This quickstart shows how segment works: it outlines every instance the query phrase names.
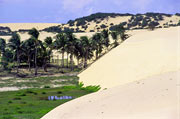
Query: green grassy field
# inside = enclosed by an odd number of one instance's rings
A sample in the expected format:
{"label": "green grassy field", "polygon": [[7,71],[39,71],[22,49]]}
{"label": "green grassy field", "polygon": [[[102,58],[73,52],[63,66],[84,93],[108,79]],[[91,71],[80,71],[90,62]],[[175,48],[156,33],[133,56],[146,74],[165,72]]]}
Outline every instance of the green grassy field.
{"label": "green grassy field", "polygon": [[83,89],[82,84],[79,85],[65,86],[58,88],[50,88],[48,87],[40,89],[28,89],[16,91],[2,92],[0,92],[0,119],[40,119],[40,118],[51,110],[60,105],[66,102],[71,100],[72,99],[64,100],[58,100],[50,101],[48,100],[48,96],[59,96],[57,97],[64,96],[71,96],[75,98],[97,91],[100,88],[97,86],[89,86],[84,88]]}

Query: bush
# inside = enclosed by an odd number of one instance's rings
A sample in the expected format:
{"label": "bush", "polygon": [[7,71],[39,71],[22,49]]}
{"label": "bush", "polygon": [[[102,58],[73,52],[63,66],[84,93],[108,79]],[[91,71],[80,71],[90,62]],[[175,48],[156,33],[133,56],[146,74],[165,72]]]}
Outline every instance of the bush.
{"label": "bush", "polygon": [[21,98],[20,97],[17,97],[13,98],[13,100],[21,100]]}
{"label": "bush", "polygon": [[177,25],[180,26],[180,19]]}
{"label": "bush", "polygon": [[28,89],[24,92],[29,93],[33,93],[35,92],[30,89]]}
{"label": "bush", "polygon": [[174,15],[179,16],[180,16],[180,13],[177,13]]}
{"label": "bush", "polygon": [[103,24],[99,27],[103,28],[107,28],[107,26]]}
{"label": "bush", "polygon": [[144,27],[148,25],[148,21],[147,23],[146,19],[143,19],[141,26]]}
{"label": "bush", "polygon": [[8,103],[14,103],[12,101],[8,101]]}
{"label": "bush", "polygon": [[50,88],[50,86],[44,86],[44,88]]}
{"label": "bush", "polygon": [[58,91],[57,94],[62,94],[62,91]]}
{"label": "bush", "polygon": [[27,94],[23,93],[18,96],[27,96],[25,95]]}
{"label": "bush", "polygon": [[109,25],[113,26],[115,24],[112,23]]}
{"label": "bush", "polygon": [[91,93],[94,92],[96,92],[101,89],[99,85],[97,86],[92,86],[82,87],[81,89],[85,90]]}
{"label": "bush", "polygon": [[51,26],[53,27],[49,27],[42,30],[40,31],[53,32],[58,33],[62,32],[62,28],[61,30],[60,26]]}
{"label": "bush", "polygon": [[46,94],[46,92],[42,92],[42,94]]}
{"label": "bush", "polygon": [[76,26],[86,25],[84,24],[86,24],[86,21],[84,20],[78,20]]}

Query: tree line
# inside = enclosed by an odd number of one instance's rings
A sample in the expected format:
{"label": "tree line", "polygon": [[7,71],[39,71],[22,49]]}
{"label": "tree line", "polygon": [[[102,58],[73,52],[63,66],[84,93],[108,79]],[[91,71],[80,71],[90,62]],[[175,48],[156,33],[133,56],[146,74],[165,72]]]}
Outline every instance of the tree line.
{"label": "tree line", "polygon": [[[43,41],[39,40],[39,34],[40,34],[38,30],[34,28],[27,33],[31,36],[28,40],[22,41],[19,34],[17,33],[13,33],[8,43],[7,43],[5,39],[0,38],[0,65],[3,70],[12,70],[12,68],[16,68],[17,75],[19,72],[19,67],[20,69],[22,63],[28,64],[28,68],[30,72],[34,67],[34,74],[37,75],[38,71],[38,67],[43,67],[44,71],[47,72],[47,64],[50,63],[51,57],[53,54],[53,50],[59,51],[60,52],[62,56],[61,61],[61,67],[64,68],[64,61],[65,53],[67,54],[70,59],[70,69],[73,70],[74,66],[74,58],[76,58],[79,66],[80,63],[83,64],[83,68],[86,68],[88,65],[88,60],[90,60],[95,57],[97,59],[101,56],[103,51],[106,50],[106,52],[111,48],[115,47],[119,45],[118,39],[119,35],[123,42],[128,37],[125,33],[125,30],[123,26],[119,26],[115,31],[104,30],[99,33],[95,33],[90,39],[86,36],[81,36],[83,37],[78,38],[71,32],[62,32],[58,33],[55,37],[48,37]],[[114,41],[111,45],[110,42],[109,36],[111,35]]]}

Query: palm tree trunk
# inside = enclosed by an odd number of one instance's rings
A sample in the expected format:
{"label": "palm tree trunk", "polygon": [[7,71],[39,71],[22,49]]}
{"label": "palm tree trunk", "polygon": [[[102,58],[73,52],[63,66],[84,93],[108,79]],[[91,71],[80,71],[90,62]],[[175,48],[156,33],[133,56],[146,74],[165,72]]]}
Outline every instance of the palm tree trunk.
{"label": "palm tree trunk", "polygon": [[77,65],[79,68],[79,57],[77,57]]}
{"label": "palm tree trunk", "polygon": [[97,60],[99,56],[98,55],[98,50],[96,50],[96,60]]}
{"label": "palm tree trunk", "polygon": [[31,71],[31,64],[30,59],[30,55],[28,55],[28,61],[29,67],[29,71]]}
{"label": "palm tree trunk", "polygon": [[17,75],[19,72],[19,66],[20,62],[19,55],[19,51],[17,49]]}
{"label": "palm tree trunk", "polygon": [[47,72],[47,62],[46,57],[43,61],[43,66],[44,72]]}
{"label": "palm tree trunk", "polygon": [[64,49],[62,52],[62,68],[64,68]]}
{"label": "palm tree trunk", "polygon": [[69,67],[68,62],[69,64],[69,53],[67,53],[67,69]]}
{"label": "palm tree trunk", "polygon": [[73,54],[71,54],[70,57],[71,70],[72,72],[73,70]]}
{"label": "palm tree trunk", "polygon": [[35,75],[37,75],[37,45],[35,48]]}
{"label": "palm tree trunk", "polygon": [[87,66],[87,61],[88,53],[86,53],[84,63],[84,68],[88,67]]}

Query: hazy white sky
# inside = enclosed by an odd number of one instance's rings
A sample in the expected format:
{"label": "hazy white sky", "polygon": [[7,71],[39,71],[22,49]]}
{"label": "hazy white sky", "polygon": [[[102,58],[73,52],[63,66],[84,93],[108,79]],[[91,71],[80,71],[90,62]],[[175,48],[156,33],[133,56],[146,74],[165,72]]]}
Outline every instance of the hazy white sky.
{"label": "hazy white sky", "polygon": [[180,0],[0,0],[0,23],[29,22],[38,22],[59,23],[66,23],[68,20],[73,19],[80,17],[89,15],[93,13],[100,12],[105,12],[112,13],[110,12],[121,13],[133,13],[158,12],[169,13],[173,14],[176,13],[180,13]]}

